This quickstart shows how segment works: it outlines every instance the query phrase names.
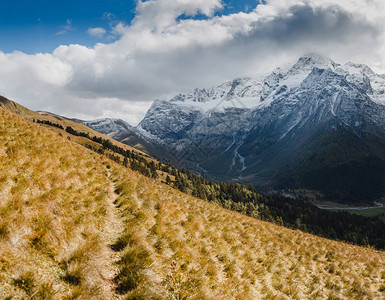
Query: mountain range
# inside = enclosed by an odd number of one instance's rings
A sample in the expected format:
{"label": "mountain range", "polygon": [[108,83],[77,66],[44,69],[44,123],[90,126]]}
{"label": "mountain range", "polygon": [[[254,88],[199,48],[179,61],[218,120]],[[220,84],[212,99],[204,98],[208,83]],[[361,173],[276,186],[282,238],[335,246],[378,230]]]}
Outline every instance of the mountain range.
{"label": "mountain range", "polygon": [[[239,184],[211,182],[189,171],[176,169],[101,134],[83,125],[47,112],[34,112],[12,101],[0,96],[0,295],[5,299],[246,299],[362,299],[383,299],[385,291],[384,278],[384,240],[384,223],[379,218],[359,216],[345,212],[332,212],[320,209],[305,201],[274,195],[264,195],[251,187]],[[110,130],[117,130],[118,122],[112,120]],[[371,245],[371,247],[359,247],[351,244]]]}
{"label": "mountain range", "polygon": [[343,202],[370,202],[385,196],[385,75],[377,74],[366,65],[353,63],[339,64],[318,54],[308,54],[301,57],[294,65],[277,69],[268,75],[257,78],[244,77],[232,80],[213,88],[196,89],[190,93],[180,94],[169,100],[155,100],[143,119],[135,128],[120,119],[104,119],[92,121],[79,121],[100,132],[129,145],[137,147],[180,168],[186,168],[211,178],[250,184],[262,189],[315,190],[328,199]]}

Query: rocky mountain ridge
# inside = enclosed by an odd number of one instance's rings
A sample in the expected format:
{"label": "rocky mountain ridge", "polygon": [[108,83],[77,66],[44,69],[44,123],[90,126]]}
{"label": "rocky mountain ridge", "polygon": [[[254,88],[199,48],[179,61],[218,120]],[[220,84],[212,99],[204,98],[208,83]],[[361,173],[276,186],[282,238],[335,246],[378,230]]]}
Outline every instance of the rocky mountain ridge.
{"label": "rocky mountain ridge", "polygon": [[[135,136],[153,147],[151,153],[179,167],[185,167],[218,179],[241,181],[261,187],[303,188],[319,190],[338,200],[348,201],[353,194],[357,196],[353,186],[361,182],[369,183],[364,192],[373,191],[366,199],[381,197],[385,192],[380,186],[385,180],[385,152],[383,147],[385,134],[385,75],[376,74],[366,65],[351,63],[341,65],[317,54],[306,54],[292,66],[278,69],[263,78],[239,78],[209,89],[196,89],[190,93],[180,94],[168,101],[156,100],[137,127],[120,130]],[[123,136],[102,126],[97,129],[89,122],[91,127],[109,135]],[[364,179],[362,174],[369,176],[370,180]],[[364,201],[364,195],[359,195],[359,199]],[[371,181],[371,177],[382,178]],[[347,181],[352,188],[346,188]]]}

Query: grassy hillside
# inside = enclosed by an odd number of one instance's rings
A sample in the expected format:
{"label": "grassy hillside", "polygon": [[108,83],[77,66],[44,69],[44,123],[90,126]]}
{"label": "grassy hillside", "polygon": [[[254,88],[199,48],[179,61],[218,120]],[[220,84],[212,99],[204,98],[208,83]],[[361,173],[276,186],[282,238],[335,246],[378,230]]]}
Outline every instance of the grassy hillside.
{"label": "grassy hillside", "polygon": [[108,246],[117,237],[119,228],[115,223],[114,211],[112,200],[114,196],[113,187],[108,178],[108,173],[97,155],[85,150],[82,146],[72,143],[54,132],[24,120],[0,108],[0,244],[0,290],[3,296],[11,295],[19,298],[26,295],[33,296],[37,299],[61,295],[74,296],[101,295],[106,298],[113,296],[113,286],[111,280],[114,274],[114,254]]}
{"label": "grassy hillside", "polygon": [[[48,112],[36,112],[29,109],[15,102],[4,97],[0,96],[0,107],[1,107],[22,117],[27,120],[32,121],[48,121],[56,125],[56,124],[61,126],[65,129],[66,127],[70,127],[78,132],[85,133],[91,136],[100,137],[109,140],[113,144],[128,150],[134,150],[135,152],[145,154],[140,151],[134,148],[110,138],[82,124],[73,121],[64,117]],[[75,138],[77,142],[84,145],[88,143],[87,139]],[[51,130],[56,128],[51,126]]]}
{"label": "grassy hillside", "polygon": [[47,128],[27,121],[0,107],[0,297],[36,299],[184,299],[311,299],[381,299],[385,297],[385,256],[383,252],[320,238],[241,215],[224,209],[215,204],[189,196],[155,180],[145,177],[69,140],[53,128]]}
{"label": "grassy hillside", "polygon": [[[385,249],[385,223],[377,217],[366,218],[341,212],[337,213],[321,210],[307,201],[295,200],[280,196],[266,196],[249,186],[237,184],[221,183],[215,183],[185,169],[179,170],[171,165],[160,162],[139,151],[135,150],[94,131],[82,124],[78,124],[66,118],[47,112],[34,112],[12,101],[0,97],[0,105],[24,118],[56,131],[62,136],[88,148],[142,174],[166,183],[183,192],[219,204],[225,208],[293,229],[298,229],[327,238],[339,240],[365,246],[370,245],[379,249]],[[356,190],[364,194],[373,185],[369,184],[360,190],[358,183]],[[315,174],[305,176],[312,179],[317,172],[311,172]],[[296,171],[291,171],[292,176]]]}

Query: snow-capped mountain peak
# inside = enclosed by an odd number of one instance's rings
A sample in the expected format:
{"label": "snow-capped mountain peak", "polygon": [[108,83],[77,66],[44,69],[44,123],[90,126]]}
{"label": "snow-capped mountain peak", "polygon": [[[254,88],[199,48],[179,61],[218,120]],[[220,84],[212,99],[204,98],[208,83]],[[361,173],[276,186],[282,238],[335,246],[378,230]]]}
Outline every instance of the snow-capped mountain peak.
{"label": "snow-capped mountain peak", "polygon": [[[285,92],[299,85],[310,73],[314,68],[325,69],[329,68],[335,70],[339,65],[334,62],[330,59],[314,53],[303,55],[293,66],[284,69],[280,68],[275,70],[271,74],[264,78],[258,78],[242,77],[224,83],[212,88],[208,88],[196,89],[188,93],[181,93],[170,100],[169,103],[184,109],[198,111],[204,114],[210,114],[214,111],[223,111],[227,109],[253,109],[266,107],[270,105],[275,94]],[[156,101],[153,106],[159,106],[160,102]]]}
{"label": "snow-capped mountain peak", "polygon": [[[334,117],[339,118],[345,124],[362,124],[356,113],[351,117],[352,112],[358,109],[355,105],[360,101],[366,105],[373,103],[385,103],[385,77],[375,74],[368,66],[350,63],[341,65],[330,59],[314,53],[310,53],[300,57],[296,63],[289,67],[277,69],[264,78],[241,77],[224,83],[213,88],[196,89],[189,93],[180,94],[169,101],[155,101],[140,124],[141,132],[146,131],[153,137],[158,137],[158,142],[169,145],[176,143],[180,146],[181,141],[190,135],[195,136],[204,136],[213,134],[230,138],[222,143],[226,150],[241,142],[242,138],[237,142],[236,136],[242,136],[241,132],[246,132],[257,126],[265,126],[276,121],[280,130],[275,129],[277,140],[281,139],[297,126],[316,112],[322,115],[317,116],[317,125]],[[235,155],[239,158],[238,150]]]}
{"label": "snow-capped mountain peak", "polygon": [[[191,92],[179,94],[170,100],[155,100],[145,117],[139,125],[137,131],[152,138],[159,136],[159,140],[171,133],[178,135],[185,130],[194,128],[199,122],[216,114],[228,115],[233,114],[241,114],[245,120],[258,112],[276,105],[275,103],[285,103],[289,105],[297,103],[304,91],[318,87],[319,89],[338,90],[344,82],[349,83],[361,93],[376,103],[385,104],[385,76],[377,74],[367,66],[362,64],[348,63],[342,66],[330,59],[314,53],[308,53],[299,58],[296,63],[291,66],[276,69],[266,77],[253,78],[249,77],[240,77],[211,88],[196,88]],[[115,136],[126,130],[137,130],[125,122],[114,119],[104,119],[84,123],[89,126],[110,135]],[[251,125],[244,125],[249,121],[239,122],[248,129]]]}
{"label": "snow-capped mountain peak", "polygon": [[148,152],[178,167],[187,168],[219,179],[239,181],[263,187],[270,186],[293,188],[302,188],[324,192],[335,191],[332,197],[342,197],[343,202],[352,199],[367,199],[369,191],[372,198],[385,196],[385,149],[385,75],[376,74],[369,66],[354,63],[338,64],[328,58],[315,54],[306,54],[291,66],[276,69],[267,76],[257,78],[243,77],[225,82],[215,87],[198,89],[180,94],[169,100],[156,100],[138,126],[133,128],[113,119],[99,120],[87,125],[133,146],[144,145]]}
{"label": "snow-capped mountain peak", "polygon": [[[314,188],[313,183],[319,182],[318,174],[326,174],[320,181],[325,182],[329,180],[339,181],[344,177],[345,167],[333,170],[336,165],[346,162],[346,173],[351,174],[351,158],[359,157],[360,170],[354,176],[358,186],[363,179],[360,174],[373,174],[371,167],[380,164],[377,150],[382,149],[385,142],[385,76],[377,74],[366,65],[350,63],[340,65],[329,59],[316,54],[306,54],[291,66],[274,70],[267,76],[258,78],[242,77],[229,81],[212,88],[195,89],[191,92],[180,94],[169,100],[156,100],[138,126],[132,129],[144,140],[156,148],[159,157],[179,167],[185,167],[221,178],[245,181],[255,184],[269,184],[272,179],[278,184],[287,184],[296,180],[303,180],[303,187]],[[307,164],[314,168],[314,172],[306,173],[308,169],[301,170]],[[106,121],[102,125],[114,132],[115,128]],[[323,169],[324,160],[330,162],[330,169]],[[367,164],[367,152],[372,156]],[[289,175],[297,171],[295,179]],[[284,169],[291,164],[292,170]],[[339,161],[333,161],[334,156],[338,157]],[[384,136],[384,141],[377,139]],[[380,185],[373,185],[374,190]],[[306,151],[298,154],[306,147]],[[311,182],[306,178],[313,178]]]}
{"label": "snow-capped mountain peak", "polygon": [[180,94],[170,100],[169,103],[173,105],[201,112],[203,114],[230,108],[235,108],[246,109],[258,106],[260,103],[260,99],[262,88],[262,84],[261,80],[255,79],[248,77],[244,77],[232,80],[213,88],[196,89],[190,93]]}
{"label": "snow-capped mountain peak", "polygon": [[315,53],[308,53],[299,58],[298,60],[291,69],[294,70],[310,71],[315,67],[322,69],[324,69],[329,68],[333,70],[334,69],[339,65],[329,58],[320,55]]}
{"label": "snow-capped mountain peak", "polygon": [[105,118],[103,119],[99,119],[90,121],[86,121],[78,120],[78,121],[91,128],[97,131],[107,135],[113,138],[119,136],[124,132],[131,131],[135,130],[133,129],[135,128],[128,123],[120,119],[112,118]]}
{"label": "snow-capped mountain peak", "polygon": [[262,107],[269,106],[275,96],[284,92],[287,92],[298,86],[304,81],[314,68],[323,69],[330,69],[334,71],[339,65],[330,59],[314,53],[309,53],[299,58],[295,64],[291,66],[281,67],[276,69],[270,74],[262,80],[263,88],[261,94],[261,101],[265,103]]}

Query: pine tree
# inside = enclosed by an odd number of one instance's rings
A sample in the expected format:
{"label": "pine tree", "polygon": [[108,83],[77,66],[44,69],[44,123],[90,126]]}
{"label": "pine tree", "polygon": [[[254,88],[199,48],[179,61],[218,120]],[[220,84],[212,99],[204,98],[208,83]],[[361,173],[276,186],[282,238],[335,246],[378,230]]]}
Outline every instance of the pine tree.
{"label": "pine tree", "polygon": [[128,165],[128,160],[126,156],[125,155],[123,162],[123,164],[126,168]]}

